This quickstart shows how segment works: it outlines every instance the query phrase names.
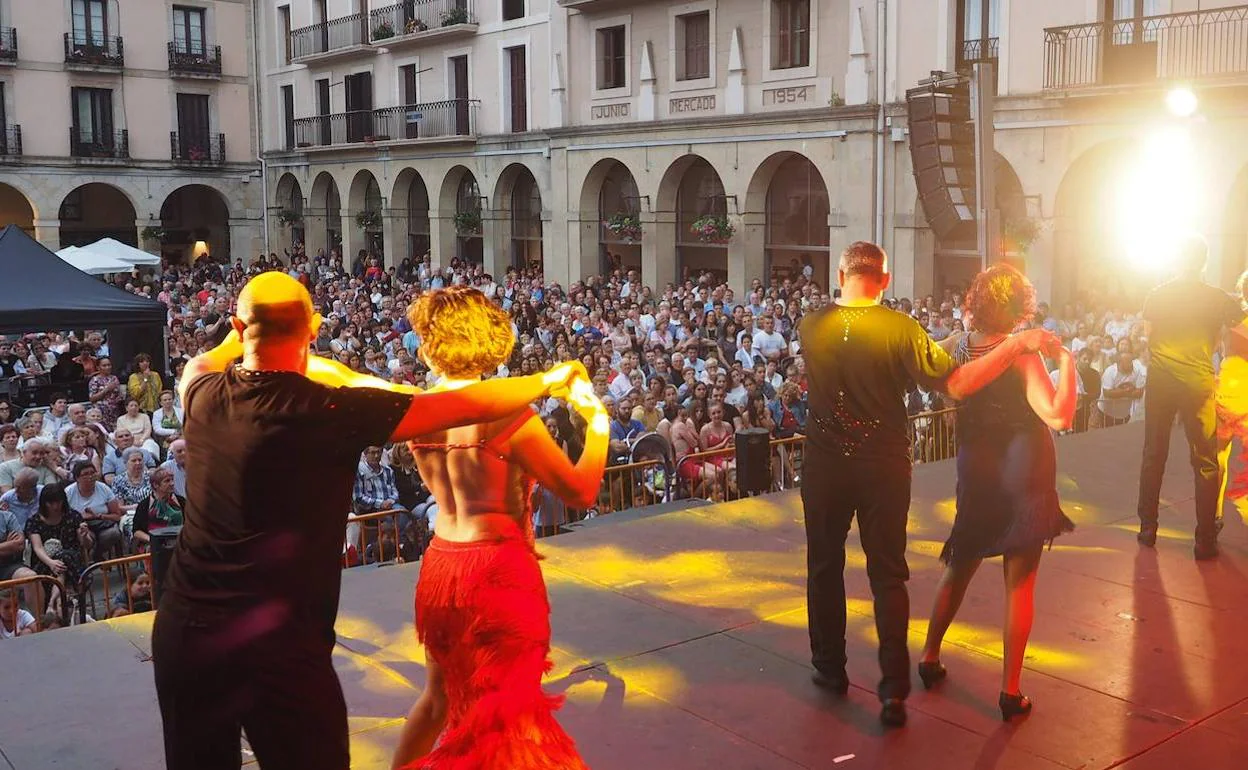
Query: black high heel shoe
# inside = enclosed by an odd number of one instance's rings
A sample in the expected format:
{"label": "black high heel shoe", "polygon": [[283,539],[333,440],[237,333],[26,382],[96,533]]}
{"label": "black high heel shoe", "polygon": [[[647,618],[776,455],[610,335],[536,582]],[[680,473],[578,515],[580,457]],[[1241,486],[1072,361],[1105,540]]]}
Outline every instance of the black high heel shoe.
{"label": "black high heel shoe", "polygon": [[918,673],[925,689],[929,690],[946,679],[948,674],[947,670],[940,661],[934,661],[930,662],[920,662],[918,665]]}
{"label": "black high heel shoe", "polygon": [[1016,716],[1026,716],[1031,712],[1033,704],[1029,698],[1021,694],[1011,695],[1002,692],[999,697],[999,706],[1002,716],[1003,721],[1007,722]]}

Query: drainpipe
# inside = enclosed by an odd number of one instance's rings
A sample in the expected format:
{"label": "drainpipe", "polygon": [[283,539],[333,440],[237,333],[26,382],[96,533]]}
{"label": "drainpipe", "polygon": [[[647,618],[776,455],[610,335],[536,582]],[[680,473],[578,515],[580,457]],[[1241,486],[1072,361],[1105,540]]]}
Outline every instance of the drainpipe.
{"label": "drainpipe", "polygon": [[885,197],[886,108],[887,94],[886,77],[887,69],[886,42],[887,0],[876,0],[876,19],[877,41],[876,45],[877,115],[875,161],[875,208],[874,241],[883,246],[885,238]]}
{"label": "drainpipe", "polygon": [[255,114],[255,123],[256,157],[261,169],[261,187],[263,199],[261,206],[261,220],[265,256],[272,252],[268,224],[268,186],[267,163],[263,155],[263,104],[262,91],[263,87],[262,68],[259,52],[258,41],[260,33],[260,3],[252,2],[253,28],[251,43],[255,84],[253,89]]}

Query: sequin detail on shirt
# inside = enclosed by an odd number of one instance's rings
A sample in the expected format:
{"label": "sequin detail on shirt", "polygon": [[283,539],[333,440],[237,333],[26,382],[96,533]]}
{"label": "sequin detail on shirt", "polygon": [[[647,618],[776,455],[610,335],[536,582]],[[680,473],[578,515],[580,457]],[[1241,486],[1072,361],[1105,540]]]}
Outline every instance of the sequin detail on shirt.
{"label": "sequin detail on shirt", "polygon": [[849,341],[851,328],[854,323],[862,318],[868,312],[869,308],[863,308],[849,309],[847,308],[838,310],[838,316],[842,324],[843,332],[843,341]]}
{"label": "sequin detail on shirt", "polygon": [[848,409],[844,391],[839,391],[832,413],[825,417],[820,415],[810,414],[822,430],[837,437],[842,448],[842,452],[845,457],[852,457],[874,430],[879,430],[882,424],[879,419],[862,418],[855,415]]}

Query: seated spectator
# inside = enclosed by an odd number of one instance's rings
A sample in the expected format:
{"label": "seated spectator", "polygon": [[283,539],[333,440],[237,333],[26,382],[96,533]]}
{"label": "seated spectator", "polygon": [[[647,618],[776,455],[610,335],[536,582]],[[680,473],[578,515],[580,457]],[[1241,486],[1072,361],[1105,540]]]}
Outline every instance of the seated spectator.
{"label": "seated spectator", "polygon": [[60,430],[69,422],[68,410],[69,404],[64,394],[54,392],[51,396],[51,405],[43,414],[43,420],[41,432],[42,437],[55,441],[59,441]]}
{"label": "seated spectator", "polygon": [[[0,581],[13,580],[33,577],[37,574],[27,567],[25,560],[26,538],[24,532],[24,523],[13,511],[0,507]],[[42,604],[37,584],[30,584],[24,588],[27,606],[39,608]]]}
{"label": "seated spectator", "polygon": [[153,428],[151,418],[140,409],[140,403],[138,399],[131,397],[126,400],[125,413],[119,416],[116,421],[116,430],[125,429],[131,433],[134,441],[134,445],[141,447],[154,457],[160,456],[160,447],[153,439]]}
{"label": "seated spectator", "polygon": [[152,530],[172,526],[182,526],[185,501],[174,492],[174,473],[163,466],[151,472],[149,479],[150,494],[136,505],[133,520],[133,531],[132,538],[136,551],[145,552],[150,544],[150,534]]}
{"label": "seated spectator", "polygon": [[771,437],[775,435],[776,424],[771,415],[770,409],[766,399],[762,393],[754,392],[748,396],[747,402],[734,423],[735,429],[738,431],[755,428],[765,429]]}
{"label": "seated spectator", "polygon": [[49,444],[42,439],[29,439],[23,447],[21,459],[0,463],[0,495],[14,489],[16,474],[24,468],[28,468],[36,472],[39,484],[43,485],[56,483],[68,479],[71,474],[60,465],[61,456],[59,452],[50,448]]}
{"label": "seated spectator", "polygon": [[16,517],[19,529],[24,530],[25,523],[38,508],[38,497],[40,490],[39,475],[34,469],[23,467],[14,475],[14,487],[0,496],[0,511],[9,511]]}
{"label": "seated spectator", "polygon": [[806,429],[807,411],[807,403],[802,400],[800,387],[791,381],[787,381],[780,386],[777,397],[769,406],[775,427],[775,438],[788,438],[798,434],[804,434]]}
{"label": "seated spectator", "polygon": [[104,481],[108,485],[112,486],[115,476],[125,471],[125,455],[132,449],[142,453],[145,468],[154,468],[157,464],[157,459],[145,450],[134,446],[134,439],[132,434],[124,428],[118,430],[114,435],[114,446],[105,452],[101,469]]}
{"label": "seated spectator", "polygon": [[94,445],[97,437],[89,427],[73,427],[65,433],[62,439],[61,454],[61,462],[63,467],[71,471],[79,463],[85,462],[91,464],[99,472],[102,467],[101,453]]}
{"label": "seated spectator", "polygon": [[641,396],[639,404],[632,409],[631,416],[632,420],[639,422],[644,426],[645,432],[654,432],[663,416],[657,405],[657,399],[652,392],[648,392]]}
{"label": "seated spectator", "polygon": [[[146,454],[138,447],[131,447],[123,452],[124,469],[113,476],[111,482],[106,481],[107,486],[113,490],[119,500],[124,511],[132,516],[140,502],[151,495],[150,477],[146,461]],[[123,532],[128,528],[123,525]]]}
{"label": "seated spectator", "polygon": [[152,584],[151,577],[145,572],[140,572],[135,576],[127,587],[115,593],[111,599],[108,617],[115,618],[138,613],[149,612],[153,610],[153,604],[151,592]]}
{"label": "seated spectator", "polygon": [[416,542],[423,543],[428,534],[433,531],[437,510],[437,504],[421,478],[413,456],[408,446],[404,442],[392,446],[390,453],[390,467],[394,474],[395,486],[398,492],[398,504],[413,514],[416,531],[414,535]]}
{"label": "seated spectator", "polygon": [[167,449],[170,443],[180,437],[183,429],[184,414],[182,409],[175,404],[175,394],[169,390],[164,390],[159,397],[159,407],[151,416],[153,434],[157,442],[163,449]]}
{"label": "seated spectator", "polygon": [[[60,484],[49,484],[42,487],[38,511],[27,521],[26,534],[30,541],[35,560],[32,566],[36,573],[57,578],[72,594],[75,590],[85,566],[84,554],[90,553],[96,542],[82,516],[69,507],[65,490]],[[50,608],[59,608],[61,597],[57,591],[50,599]]]}
{"label": "seated spectator", "polygon": [[27,412],[28,413],[16,421],[16,426],[19,431],[18,449],[21,449],[28,440],[41,436],[44,416],[44,412],[40,411]]}
{"label": "seated spectator", "polygon": [[[398,526],[405,537],[411,527],[413,516],[399,504],[394,471],[382,464],[383,450],[379,445],[366,448],[358,465],[353,494],[353,510],[348,519],[375,512],[398,510],[403,512],[397,517]],[[388,553],[396,553],[390,520],[381,523],[373,522],[371,526],[377,526],[382,538],[382,549],[386,550],[389,543]],[[347,538],[349,544],[360,544],[360,524],[349,524]]]}
{"label": "seated spectator", "polygon": [[12,588],[2,588],[0,592],[0,639],[10,639],[19,636],[25,636],[37,632],[37,626],[34,616],[25,609],[21,608],[18,603],[17,592]]}
{"label": "seated spectator", "polygon": [[175,493],[184,500],[186,496],[186,468],[187,456],[186,443],[184,439],[177,439],[170,444],[169,451],[169,459],[160,466],[170,471],[173,475]]}
{"label": "seated spectator", "polygon": [[1133,358],[1130,352],[1119,352],[1115,362],[1104,371],[1101,380],[1101,394],[1100,411],[1104,414],[1106,428],[1123,424],[1133,419],[1138,420],[1143,418],[1143,397],[1147,374],[1145,367]]}
{"label": "seated spectator", "polygon": [[65,486],[65,492],[70,509],[80,514],[96,540],[96,547],[93,556],[97,560],[122,545],[123,539],[120,524],[123,514],[121,503],[111,489],[99,479],[99,472],[91,462],[78,462],[72,469],[74,482]]}
{"label": "seated spectator", "polygon": [[0,463],[16,460],[20,459],[21,454],[18,446],[21,435],[20,431],[16,425],[12,423],[0,424]]}
{"label": "seated spectator", "polygon": [[66,434],[72,429],[77,428],[84,428],[88,426],[87,411],[87,406],[83,404],[72,404],[67,407],[66,413],[67,419],[57,430],[55,439],[58,445],[62,443]]}

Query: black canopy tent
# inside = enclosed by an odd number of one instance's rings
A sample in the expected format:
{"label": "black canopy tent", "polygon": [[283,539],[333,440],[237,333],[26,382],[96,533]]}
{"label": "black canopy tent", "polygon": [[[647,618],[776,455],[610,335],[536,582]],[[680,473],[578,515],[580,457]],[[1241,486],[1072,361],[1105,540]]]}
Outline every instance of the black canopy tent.
{"label": "black canopy tent", "polygon": [[130,293],[89,276],[62,260],[15,225],[6,225],[0,233],[0,310],[0,335],[76,329],[108,329],[110,351],[119,374],[140,351],[153,355],[153,368],[160,372],[166,369],[165,335],[167,312],[163,303]]}

